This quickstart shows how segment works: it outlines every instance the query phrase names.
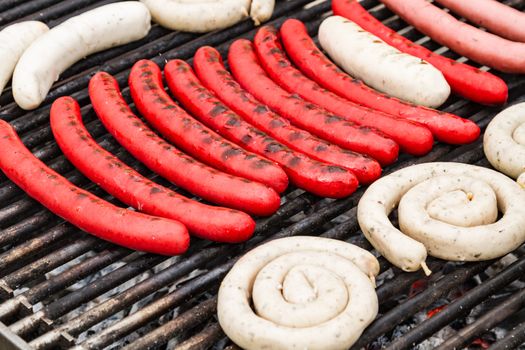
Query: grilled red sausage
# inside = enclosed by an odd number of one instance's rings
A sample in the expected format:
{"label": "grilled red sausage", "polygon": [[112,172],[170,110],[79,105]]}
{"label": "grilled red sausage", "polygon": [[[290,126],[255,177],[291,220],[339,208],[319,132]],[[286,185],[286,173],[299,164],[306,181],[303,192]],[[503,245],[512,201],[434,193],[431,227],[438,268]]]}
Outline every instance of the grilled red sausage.
{"label": "grilled red sausage", "polygon": [[177,105],[164,90],[160,68],[154,62],[147,60],[141,60],[136,62],[129,77],[129,84],[132,97],[138,110],[148,122],[172,143],[188,154],[206,164],[230,174],[266,184],[278,192],[284,191],[288,185],[288,179],[285,172],[276,164],[253,153],[248,152],[222,137],[215,132],[196,120]]}
{"label": "grilled red sausage", "polygon": [[110,203],[74,185],[59,174],[48,167],[28,150],[21,141],[15,131],[7,122],[0,120],[0,168],[6,176],[33,198],[57,215],[83,230],[105,240],[128,248],[166,255],[172,255],[184,253],[189,245],[189,237],[186,227],[177,221],[153,216],[117,207]]}
{"label": "grilled red sausage", "polygon": [[313,104],[306,102],[297,95],[286,92],[267,76],[259,62],[251,42],[245,39],[239,39],[230,46],[228,57],[229,64],[233,75],[239,83],[259,100],[287,119],[293,124],[346,149],[369,155],[384,165],[393,163],[397,159],[399,147],[395,142],[372,129],[367,127],[360,127]]}
{"label": "grilled red sausage", "polygon": [[223,104],[207,89],[203,86],[187,63],[181,60],[172,60],[165,67],[164,73],[168,85],[173,94],[189,112],[209,127],[214,129],[224,137],[250,151],[264,156],[282,166],[293,183],[300,188],[323,197],[340,198],[348,196],[357,189],[358,181],[354,174],[344,168],[315,161],[300,153],[295,152],[246,122],[235,113]]}
{"label": "grilled red sausage", "polygon": [[352,78],[341,70],[326,57],[317,47],[309,36],[303,23],[294,19],[289,19],[282,26],[280,32],[285,49],[291,59],[300,69],[307,76],[329,90],[351,101],[373,109],[421,123],[427,127],[437,140],[452,144],[464,144],[472,142],[477,139],[480,133],[479,127],[471,121],[448,113],[410,104],[380,93],[370,88],[359,81]]}
{"label": "grilled red sausage", "polygon": [[220,172],[201,163],[181,152],[160,138],[135,115],[121,96],[117,81],[110,75],[104,72],[99,72],[91,80],[89,84],[89,94],[95,111],[109,132],[116,138],[118,142],[140,161],[160,175],[179,186],[209,201],[257,215],[269,215],[275,212],[280,204],[279,195],[271,188],[259,183]]}
{"label": "grilled red sausage", "polygon": [[254,44],[261,64],[271,78],[287,91],[298,94],[304,99],[320,106],[331,112],[359,125],[375,128],[398,143],[401,149],[409,154],[421,156],[429,152],[432,148],[434,140],[431,132],[423,125],[357,105],[323,88],[305,76],[291,64],[282,48],[276,29],[271,26],[264,26],[259,29],[254,39]]}
{"label": "grilled red sausage", "polygon": [[453,91],[459,95],[478,103],[492,105],[504,104],[508,96],[508,88],[504,81],[498,77],[490,73],[478,69],[474,67],[448,58],[435,53],[420,45],[416,44],[384,25],[374,17],[355,0],[332,0],[332,7],[334,14],[345,17],[353,21],[364,29],[378,37],[390,45],[403,52],[407,53],[425,60],[441,71]]}
{"label": "grilled red sausage", "polygon": [[290,125],[289,121],[272,112],[269,108],[263,105],[237,83],[223,65],[219,52],[213,48],[204,46],[198,49],[194,57],[194,68],[203,85],[209,89],[230,108],[251,124],[292,149],[305,154],[312,158],[328,163],[341,166],[352,171],[357,177],[360,183],[368,184],[376,180],[381,174],[381,167],[375,160],[357,153],[343,149],[316,137],[303,130]]}
{"label": "grilled red sausage", "polygon": [[79,170],[92,181],[96,183],[109,193],[124,203],[148,214],[181,221],[193,235],[206,239],[223,242],[241,242],[251,237],[255,228],[255,223],[250,216],[242,212],[226,208],[210,206],[187,198],[146,178],[100,146],[93,139],[83,124],[79,106],[77,102],[71,97],[62,97],[54,101],[51,109],[50,120],[52,131],[59,146],[67,158]]}

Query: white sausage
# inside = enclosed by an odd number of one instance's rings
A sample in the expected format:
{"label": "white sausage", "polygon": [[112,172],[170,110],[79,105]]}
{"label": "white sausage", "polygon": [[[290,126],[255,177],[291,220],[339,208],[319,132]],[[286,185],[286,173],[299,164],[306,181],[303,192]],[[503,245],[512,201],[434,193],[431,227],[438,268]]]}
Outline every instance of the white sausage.
{"label": "white sausage", "polygon": [[148,7],[151,13],[153,20],[162,26],[170,29],[189,32],[202,33],[225,28],[233,25],[247,17],[249,12],[250,4],[250,0],[139,0]]}
{"label": "white sausage", "polygon": [[44,23],[37,21],[25,21],[8,26],[1,31],[0,32],[0,95],[9,80],[10,80],[16,65],[22,54],[33,41],[50,29]]}
{"label": "white sausage", "polygon": [[525,189],[525,103],[521,103],[512,106],[499,113],[489,124],[484,135],[484,151],[487,158],[493,167],[502,172],[516,179],[521,186]]}
{"label": "white sausage", "polygon": [[79,60],[93,53],[141,39],[146,36],[149,31],[151,18],[148,10],[143,4],[133,1],[126,1],[102,6],[71,18],[53,28],[39,38],[24,52],[15,69],[13,77],[13,92],[16,103],[22,108],[27,110],[37,108],[45,98],[52,85],[63,71]]}
{"label": "white sausage", "polygon": [[265,22],[271,18],[275,5],[275,0],[252,0],[251,4],[250,15],[256,25],[260,25],[261,23]]}
{"label": "white sausage", "polygon": [[[437,162],[411,166],[395,172],[378,180],[369,187],[358,204],[358,220],[362,231],[375,248],[393,264],[406,271],[415,271],[424,265],[427,254],[444,259],[456,261],[473,261],[493,259],[505,255],[520,246],[525,240],[525,193],[514,181],[500,173],[486,168],[460,163],[441,163]],[[389,213],[399,204],[398,214],[401,231],[394,227],[388,218]],[[498,210],[504,215],[496,222]]]}
{"label": "white sausage", "polygon": [[322,47],[334,61],[348,73],[358,79],[362,80],[368,85],[387,94],[416,104],[435,108],[444,103],[450,94],[450,87],[440,71],[425,61],[410,55],[401,52],[365,30],[353,22],[340,16],[332,16],[323,21],[319,29],[319,40]]}
{"label": "white sausage", "polygon": [[[272,241],[256,248],[241,257],[221,283],[218,296],[218,319],[223,330],[235,343],[246,349],[347,349],[355,342],[365,328],[377,315],[378,303],[375,291],[370,279],[379,273],[379,265],[374,256],[367,251],[356,246],[340,241],[316,237],[291,237]],[[249,306],[252,300],[255,307],[255,311]]]}

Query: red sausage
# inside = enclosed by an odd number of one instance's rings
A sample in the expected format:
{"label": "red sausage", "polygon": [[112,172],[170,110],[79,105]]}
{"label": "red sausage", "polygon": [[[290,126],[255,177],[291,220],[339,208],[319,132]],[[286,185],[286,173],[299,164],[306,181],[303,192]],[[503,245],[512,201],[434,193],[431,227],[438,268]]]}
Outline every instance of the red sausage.
{"label": "red sausage", "polygon": [[160,175],[179,186],[209,201],[257,215],[270,215],[276,211],[280,204],[279,195],[272,189],[262,184],[220,172],[201,163],[181,152],[160,138],[135,115],[121,96],[117,81],[110,75],[104,72],[99,72],[91,80],[89,84],[89,93],[94,109],[106,128],[117,140],[126,149],[141,162]]}
{"label": "red sausage", "polygon": [[254,39],[254,44],[261,64],[271,78],[287,91],[298,94],[304,99],[320,106],[331,112],[359,125],[375,128],[398,143],[401,149],[410,154],[420,156],[428,153],[432,148],[434,140],[431,132],[425,126],[410,121],[355,104],[323,88],[313,81],[303,75],[300,71],[293,67],[282,48],[276,29],[270,26],[260,27]]}
{"label": "red sausage", "polygon": [[153,216],[117,207],[110,203],[72,184],[65,178],[48,167],[28,150],[21,141],[15,131],[7,122],[0,120],[0,168],[6,176],[33,198],[57,215],[83,230],[105,240],[128,248],[166,255],[174,255],[184,253],[189,245],[189,237],[186,227],[177,221]]}
{"label": "red sausage", "polygon": [[307,191],[323,197],[340,198],[347,196],[356,191],[358,184],[357,179],[353,173],[341,167],[325,164],[311,159],[300,153],[295,152],[246,122],[222,103],[208,90],[203,86],[187,63],[181,60],[172,60],[165,67],[164,73],[168,85],[173,94],[187,110],[206,125],[216,130],[224,137],[250,151],[264,156],[282,166],[294,184]]}
{"label": "red sausage", "polygon": [[425,0],[405,0],[401,1],[381,0],[386,6],[421,32],[427,35],[435,41],[468,58],[480,63],[504,72],[513,73],[525,73],[525,43],[515,42],[502,38],[460,21],[451,15]]}
{"label": "red sausage", "polygon": [[56,141],[67,158],[80,171],[92,181],[96,183],[109,193],[124,203],[145,213],[179,221],[185,225],[192,234],[205,239],[223,242],[241,242],[251,237],[255,228],[255,223],[250,216],[240,211],[207,205],[184,197],[169,189],[157,184],[146,178],[124,163],[96,143],[86,129],[83,123],[78,103],[72,97],[61,97],[54,102],[51,108],[50,119],[51,127]]}
{"label": "red sausage", "polygon": [[276,164],[253,153],[248,152],[222,137],[215,132],[196,120],[177,105],[164,90],[161,70],[154,62],[147,60],[140,60],[134,64],[129,80],[131,94],[137,108],[148,122],[171,142],[183,151],[204,163],[230,174],[266,184],[278,192],[283,192],[288,185],[288,178],[283,170]]}
{"label": "red sausage", "polygon": [[480,133],[479,127],[471,121],[448,113],[410,104],[380,93],[370,88],[359,81],[352,78],[341,70],[326,57],[317,47],[309,36],[303,23],[294,19],[289,19],[282,26],[280,32],[284,46],[291,59],[300,69],[306,75],[327,89],[351,101],[379,111],[398,116],[426,125],[437,140],[452,144],[464,144],[472,142],[477,139]]}
{"label": "red sausage", "polygon": [[346,149],[369,155],[384,165],[393,163],[397,159],[399,146],[392,140],[367,127],[360,127],[313,104],[306,102],[296,94],[291,94],[281,88],[272,80],[268,77],[259,63],[251,42],[245,39],[239,39],[230,46],[228,57],[229,64],[233,75],[239,83],[259,100],[287,119],[293,124]]}
{"label": "red sausage", "polygon": [[258,101],[238,84],[224,66],[219,52],[211,47],[200,47],[194,57],[194,68],[202,83],[216,95],[230,108],[240,115],[243,119],[287,146],[312,158],[328,163],[341,166],[352,171],[357,177],[360,183],[369,184],[381,176],[381,167],[375,160],[357,153],[343,149],[318,138],[303,130],[290,125],[289,121],[274,113]]}
{"label": "red sausage", "polygon": [[[416,44],[384,25],[369,13],[355,0],[332,0],[332,7],[334,14],[345,17],[353,21],[364,29],[378,37],[390,45],[401,51],[423,59],[431,64],[441,71],[453,91],[461,96],[478,103],[490,105],[504,104],[508,96],[508,88],[504,81],[498,77],[490,73],[478,69],[474,67],[448,58],[435,53],[420,45]],[[470,1],[459,0],[463,3],[470,3]]]}

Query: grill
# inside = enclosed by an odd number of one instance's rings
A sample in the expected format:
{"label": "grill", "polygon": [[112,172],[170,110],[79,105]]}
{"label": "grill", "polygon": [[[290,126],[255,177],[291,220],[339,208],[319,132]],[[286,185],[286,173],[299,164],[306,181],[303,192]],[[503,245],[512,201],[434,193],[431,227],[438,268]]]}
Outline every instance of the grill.
{"label": "grill", "polygon": [[[48,212],[0,174],[0,349],[136,349],[238,349],[223,334],[215,318],[217,289],[221,280],[239,256],[262,241],[294,235],[315,235],[349,241],[367,249],[372,249],[359,230],[356,218],[356,205],[364,189],[343,200],[321,199],[293,188],[286,191],[281,208],[273,216],[257,220],[256,234],[250,241],[239,245],[222,245],[193,239],[190,251],[183,256],[170,258],[135,252],[106,243],[82,232]],[[384,258],[379,258],[382,273],[378,279],[379,314],[352,349],[380,349],[434,348],[444,339],[439,349],[470,348],[513,349],[525,345],[525,246],[500,260],[475,263],[452,263],[434,259],[427,261],[434,272],[428,279],[421,273],[405,273],[391,266]],[[55,85],[41,108],[27,113],[16,107],[8,88],[0,98],[0,117],[11,122],[33,153],[76,184],[113,202],[118,203],[75,170],[62,154],[53,139],[48,123],[50,103],[59,96],[70,95],[79,101],[87,128],[100,144],[143,174],[164,185],[171,186],[150,172],[122,149],[105,131],[89,104],[87,82],[96,71],[103,70],[115,75],[121,86],[125,87],[130,68],[137,59],[148,58],[163,66],[167,60],[175,58],[190,59],[197,48],[203,45],[214,45],[224,55],[231,41],[240,37],[252,38],[255,31],[251,22],[245,21],[233,27],[219,32],[202,35],[172,32],[155,25],[144,40],[88,57],[70,68]],[[51,26],[88,9],[116,1],[106,0],[1,0],[0,5],[0,27],[21,19],[41,19]],[[489,166],[483,154],[482,141],[459,147],[437,144],[430,154],[418,159],[403,155],[386,173],[412,164],[433,161],[452,161]],[[278,26],[287,18],[294,17],[305,22],[312,35],[316,33],[321,20],[330,10],[330,1],[290,0],[278,2],[271,23]],[[465,60],[418,33],[375,1],[364,0],[362,4],[386,24],[413,40],[436,52],[455,59]],[[500,109],[483,107],[452,96],[443,109],[475,121],[483,129]],[[525,78],[513,75],[500,75],[509,85],[509,102],[525,101]],[[525,7],[524,0],[514,0],[505,2],[518,8]],[[123,94],[130,103],[129,89],[124,88]]]}

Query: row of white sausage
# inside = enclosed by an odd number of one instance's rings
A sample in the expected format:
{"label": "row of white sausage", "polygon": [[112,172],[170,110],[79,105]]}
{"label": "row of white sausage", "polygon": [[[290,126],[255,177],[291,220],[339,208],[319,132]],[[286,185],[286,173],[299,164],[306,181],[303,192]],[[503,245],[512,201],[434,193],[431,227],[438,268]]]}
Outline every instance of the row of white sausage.
{"label": "row of white sausage", "polygon": [[22,108],[28,110],[37,108],[44,100],[53,84],[66,69],[83,58],[94,53],[141,39],[147,35],[151,27],[151,12],[155,21],[171,29],[194,32],[204,32],[227,27],[245,18],[250,10],[252,17],[257,24],[270,18],[274,8],[274,0],[218,0],[214,1],[164,0],[141,0],[144,4],[134,1],[125,1],[102,6],[66,20],[50,30],[45,24],[37,21],[20,22],[7,27],[0,32],[0,57],[2,61],[0,68],[0,94],[12,76],[12,91],[15,102]]}

